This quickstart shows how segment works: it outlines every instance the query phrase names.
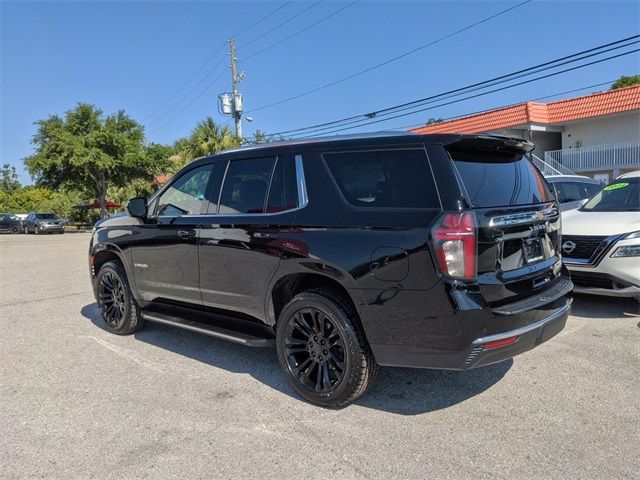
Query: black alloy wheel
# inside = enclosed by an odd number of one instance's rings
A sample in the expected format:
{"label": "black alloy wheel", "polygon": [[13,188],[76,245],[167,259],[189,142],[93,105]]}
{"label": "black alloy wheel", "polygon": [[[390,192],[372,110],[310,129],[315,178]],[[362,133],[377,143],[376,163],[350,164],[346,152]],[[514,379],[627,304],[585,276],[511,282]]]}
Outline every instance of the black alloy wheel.
{"label": "black alloy wheel", "polygon": [[285,351],[289,367],[302,385],[315,393],[327,393],[335,389],[343,379],[346,365],[345,354],[345,342],[340,332],[331,319],[323,312],[315,308],[304,308],[294,313],[288,321],[288,334],[285,340]]}
{"label": "black alloy wheel", "polygon": [[115,272],[110,271],[101,276],[98,288],[98,297],[100,312],[103,319],[107,325],[113,328],[118,328],[124,320],[126,312],[126,296],[123,282]]}
{"label": "black alloy wheel", "polygon": [[95,280],[96,295],[100,316],[109,331],[119,335],[128,335],[140,330],[145,324],[140,314],[139,309],[130,289],[126,273],[122,264],[118,261],[111,261],[102,265]]}
{"label": "black alloy wheel", "polygon": [[316,289],[302,292],[293,297],[279,313],[276,331],[276,344],[279,361],[292,387],[309,402],[325,407],[335,407],[345,405],[360,397],[366,390],[377,370],[377,366],[363,332],[358,315],[349,299],[333,291]]}

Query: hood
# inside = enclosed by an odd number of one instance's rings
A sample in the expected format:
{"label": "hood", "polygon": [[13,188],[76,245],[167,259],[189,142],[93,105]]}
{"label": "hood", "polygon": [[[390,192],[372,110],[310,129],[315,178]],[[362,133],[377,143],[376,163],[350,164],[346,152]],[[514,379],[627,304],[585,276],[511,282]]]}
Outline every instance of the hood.
{"label": "hood", "polygon": [[581,235],[608,236],[631,232],[640,230],[640,212],[599,212],[581,211],[576,209],[562,212],[562,231],[563,235]]}
{"label": "hood", "polygon": [[94,228],[105,227],[109,227],[129,225],[142,223],[139,219],[135,219],[129,216],[127,212],[119,212],[107,218],[99,220],[94,224]]}

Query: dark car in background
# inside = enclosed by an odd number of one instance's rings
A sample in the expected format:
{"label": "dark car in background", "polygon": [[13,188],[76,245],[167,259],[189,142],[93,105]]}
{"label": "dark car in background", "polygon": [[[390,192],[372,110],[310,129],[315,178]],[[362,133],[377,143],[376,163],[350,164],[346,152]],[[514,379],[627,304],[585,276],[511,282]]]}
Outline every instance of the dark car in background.
{"label": "dark car in background", "polygon": [[583,201],[592,197],[601,190],[604,185],[598,181],[589,177],[577,175],[554,175],[546,177],[547,182],[550,184],[559,203],[562,211],[574,209],[579,207]]}
{"label": "dark car in background", "polygon": [[17,234],[23,231],[22,221],[14,215],[6,213],[0,213],[0,233],[8,233]]}
{"label": "dark car in background", "polygon": [[37,234],[48,233],[56,233],[63,234],[65,231],[65,222],[52,213],[30,213],[26,218],[24,222],[24,227],[25,233],[33,233]]}
{"label": "dark car in background", "polygon": [[527,157],[534,145],[523,140],[494,136],[381,134],[373,136],[351,136],[241,148],[200,159],[183,168],[152,199],[132,198],[127,207],[128,214],[96,223],[89,249],[91,279],[101,318],[109,331],[122,335],[135,333],[147,321],[167,324],[251,346],[276,346],[280,363],[293,388],[307,400],[322,406],[344,405],[364,394],[379,365],[460,370],[496,363],[534,348],[563,330],[570,309],[572,284],[558,252],[561,232],[558,204],[541,175]]}

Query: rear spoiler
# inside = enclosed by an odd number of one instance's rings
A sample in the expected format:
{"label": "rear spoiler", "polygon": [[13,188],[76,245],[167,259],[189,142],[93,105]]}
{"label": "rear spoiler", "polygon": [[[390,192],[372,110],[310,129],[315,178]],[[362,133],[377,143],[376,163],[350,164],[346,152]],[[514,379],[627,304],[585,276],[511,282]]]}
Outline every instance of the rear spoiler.
{"label": "rear spoiler", "polygon": [[498,151],[507,153],[528,153],[534,150],[535,146],[532,142],[522,139],[511,137],[492,135],[465,135],[445,145],[448,149],[464,151],[469,150],[490,152],[494,152]]}

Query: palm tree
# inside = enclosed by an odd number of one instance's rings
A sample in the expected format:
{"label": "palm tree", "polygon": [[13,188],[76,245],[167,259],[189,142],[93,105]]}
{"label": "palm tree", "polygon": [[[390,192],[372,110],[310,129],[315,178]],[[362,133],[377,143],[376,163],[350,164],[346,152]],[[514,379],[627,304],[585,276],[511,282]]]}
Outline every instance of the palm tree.
{"label": "palm tree", "polygon": [[229,126],[216,124],[211,117],[207,117],[200,121],[192,131],[186,142],[179,146],[179,154],[185,163],[196,158],[216,153],[222,150],[238,146],[240,145],[241,139],[234,135]]}

